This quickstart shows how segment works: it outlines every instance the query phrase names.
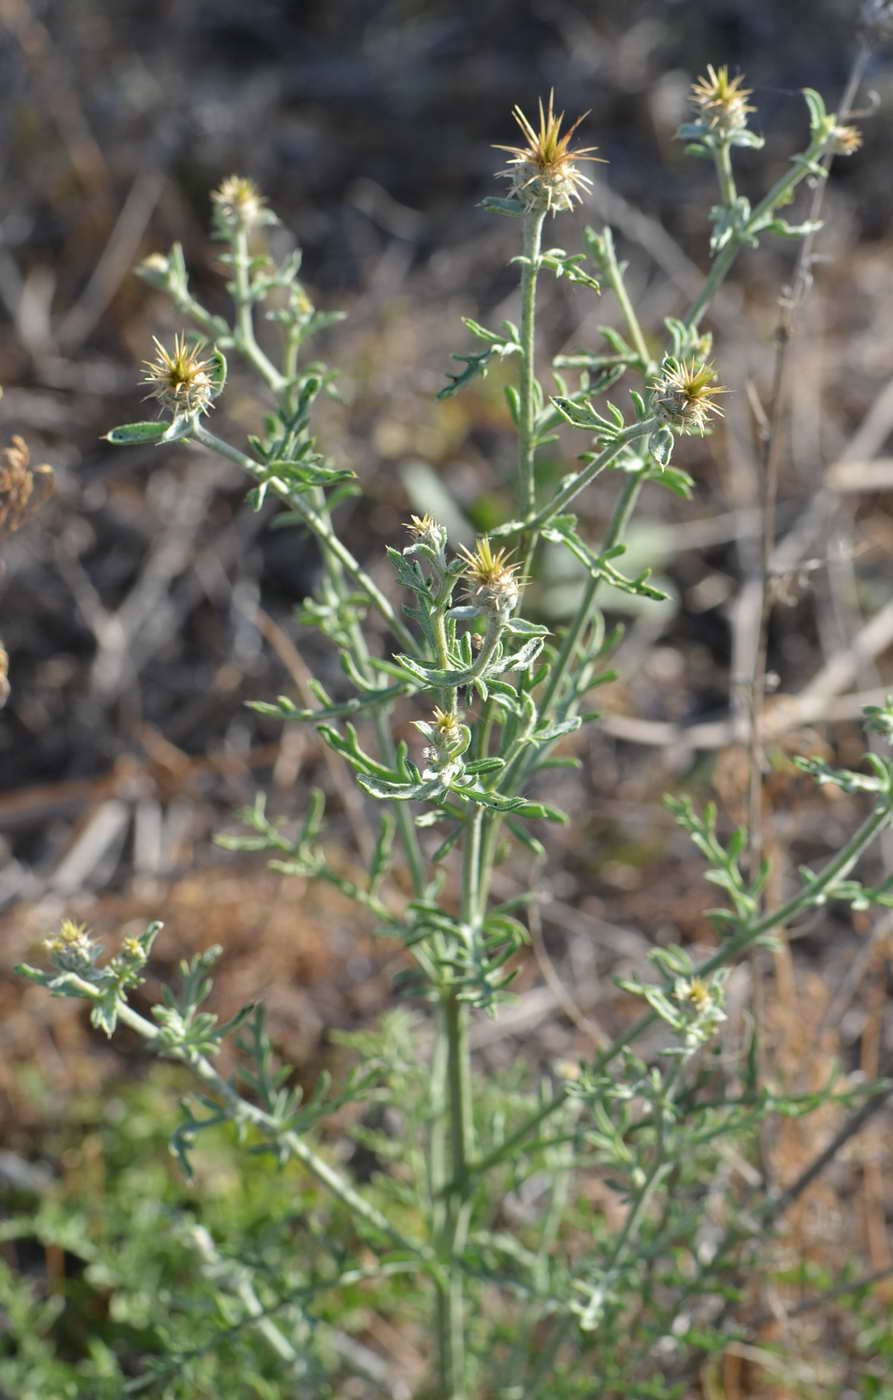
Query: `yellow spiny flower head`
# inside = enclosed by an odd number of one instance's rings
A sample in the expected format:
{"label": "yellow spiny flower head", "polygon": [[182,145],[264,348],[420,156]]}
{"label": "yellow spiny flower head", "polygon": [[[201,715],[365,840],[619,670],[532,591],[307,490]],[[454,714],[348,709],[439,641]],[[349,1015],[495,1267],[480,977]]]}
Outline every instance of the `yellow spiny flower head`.
{"label": "yellow spiny flower head", "polygon": [[246,231],[260,224],[271,222],[271,215],[262,196],[252,180],[236,175],[230,175],[223,180],[217,189],[210,195],[214,207],[215,221],[223,233],[240,229]]}
{"label": "yellow spiny flower head", "polygon": [[710,363],[692,361],[679,361],[669,358],[664,361],[663,374],[651,388],[651,406],[656,415],[674,432],[684,435],[704,435],[709,426],[709,417],[711,413],[721,416],[723,411],[713,400],[714,396],[727,392],[722,386],[714,384],[715,370]]}
{"label": "yellow spiny flower head", "polygon": [[404,525],[411,537],[411,542],[402,552],[405,557],[420,557],[428,563],[435,579],[440,579],[447,568],[446,554],[447,534],[446,529],[427,512],[421,516],[413,515]]}
{"label": "yellow spiny flower head", "polygon": [[434,726],[438,734],[448,739],[456,735],[459,728],[459,719],[457,713],[445,712],[435,705],[433,710]]}
{"label": "yellow spiny flower head", "polygon": [[414,721],[414,725],[428,742],[422,751],[426,766],[422,775],[427,778],[437,773],[440,777],[459,774],[462,766],[461,759],[470,742],[471,734],[469,728],[462,723],[458,713],[446,712],[435,706],[433,710],[432,720]]}
{"label": "yellow spiny flower head", "polygon": [[836,125],[832,131],[830,149],[834,154],[846,156],[854,154],[862,146],[863,140],[861,131],[855,125]]}
{"label": "yellow spiny flower head", "polygon": [[442,529],[427,511],[423,516],[411,515],[409,522],[405,522],[405,529],[412,535],[415,540],[430,544],[435,544],[441,533]]}
{"label": "yellow spiny flower head", "polygon": [[742,130],[747,124],[748,114],[757,110],[746,101],[753,91],[743,87],[743,76],[739,75],[730,80],[725,64],[717,69],[708,64],[706,73],[691,86],[690,97],[702,120],[719,133],[726,135]]}
{"label": "yellow spiny flower head", "polygon": [[153,337],[156,353],[154,361],[144,361],[145,374],[142,382],[150,386],[149,396],[159,401],[162,411],[173,414],[184,413],[207,413],[212,405],[215,387],[211,362],[200,358],[201,345],[189,345],[184,335],[176,335],[172,351],[168,351],[157,338]]}
{"label": "yellow spiny flower head", "polygon": [[588,112],[579,117],[565,132],[560,131],[565,114],[554,112],[554,92],[550,91],[548,109],[539,101],[539,127],[535,128],[518,105],[513,108],[512,114],[526,140],[525,146],[494,146],[512,156],[507,169],[498,172],[499,176],[511,180],[510,194],[520,199],[527,209],[555,213],[572,209],[574,200],[581,201],[592,187],[592,180],[576,167],[575,161],[598,161],[595,147],[571,149],[570,143],[574,133]]}
{"label": "yellow spiny flower head", "polygon": [[460,544],[458,551],[466,565],[463,575],[466,581],[466,594],[468,601],[482,612],[503,617],[509,617],[519,602],[521,586],[525,580],[518,575],[518,565],[510,562],[510,552],[503,548],[494,550],[489,539],[479,538],[473,551]]}

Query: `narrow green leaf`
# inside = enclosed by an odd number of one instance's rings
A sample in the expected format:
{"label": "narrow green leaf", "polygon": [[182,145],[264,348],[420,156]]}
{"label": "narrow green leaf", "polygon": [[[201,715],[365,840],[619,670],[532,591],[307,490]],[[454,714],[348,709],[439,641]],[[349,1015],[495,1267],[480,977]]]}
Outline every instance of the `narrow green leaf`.
{"label": "narrow green leaf", "polygon": [[116,445],[133,445],[162,442],[169,427],[169,423],[162,421],[153,421],[149,422],[137,422],[119,426],[114,428],[104,435],[104,440]]}

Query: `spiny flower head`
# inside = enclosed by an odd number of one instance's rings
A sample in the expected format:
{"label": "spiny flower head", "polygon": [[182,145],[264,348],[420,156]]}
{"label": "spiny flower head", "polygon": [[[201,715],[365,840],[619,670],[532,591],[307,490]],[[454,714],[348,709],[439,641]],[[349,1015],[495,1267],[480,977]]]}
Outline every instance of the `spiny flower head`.
{"label": "spiny flower head", "polygon": [[711,991],[707,984],[700,978],[696,977],[688,980],[682,979],[676,982],[675,993],[677,999],[689,1003],[698,1010],[703,1010],[712,1003]]}
{"label": "spiny flower head", "polygon": [[434,726],[438,733],[445,738],[455,737],[459,729],[459,718],[455,712],[445,712],[435,705],[433,710]]}
{"label": "spiny flower head", "polygon": [[717,69],[708,64],[706,73],[691,86],[690,97],[703,122],[720,134],[727,135],[746,128],[748,113],[757,110],[746,102],[752,91],[743,87],[743,76],[739,75],[730,80],[727,67],[723,65]]}
{"label": "spiny flower head", "polygon": [[10,441],[10,446],[0,451],[0,529],[12,533],[20,527],[27,516],[40,506],[52,490],[54,477],[53,469],[47,464],[31,467],[30,462],[30,451],[24,439],[14,434]]}
{"label": "spiny flower head", "polygon": [[423,771],[423,777],[427,779],[435,775],[445,779],[457,776],[462,770],[462,756],[467,749],[471,740],[471,732],[467,725],[463,724],[457,712],[444,711],[435,706],[432,720],[414,721],[415,726],[428,742],[423,751],[423,757],[427,766]]}
{"label": "spiny flower head", "polygon": [[476,541],[474,551],[460,545],[458,551],[465,564],[463,575],[466,581],[467,598],[479,611],[504,617],[510,616],[519,601],[521,587],[525,580],[518,575],[518,565],[510,562],[510,551],[503,548],[494,549],[489,539],[481,538]]}
{"label": "spiny flower head", "polygon": [[574,133],[588,112],[579,117],[565,132],[560,131],[565,114],[554,112],[554,91],[550,91],[548,109],[539,101],[539,127],[535,128],[517,104],[512,113],[527,143],[523,146],[495,146],[513,156],[506,169],[498,173],[512,182],[510,194],[520,199],[527,209],[555,213],[572,209],[574,200],[580,201],[592,187],[592,180],[577,168],[575,161],[597,161],[596,147],[570,149],[570,143]]}
{"label": "spiny flower head", "polygon": [[69,919],[64,919],[55,934],[45,941],[45,946],[59,970],[81,973],[88,971],[92,966],[100,950],[99,946],[90,936],[86,926]]}
{"label": "spiny flower head", "polygon": [[441,578],[447,567],[446,555],[447,530],[427,512],[423,516],[412,515],[405,527],[411,537],[411,543],[402,550],[405,557],[421,556],[430,564],[435,578]]}
{"label": "spiny flower head", "polygon": [[412,515],[409,521],[405,523],[405,528],[412,537],[413,543],[406,552],[414,551],[417,546],[421,545],[434,552],[440,554],[445,546],[447,537],[445,528],[435,520],[427,511],[423,516]]}
{"label": "spiny flower head", "polygon": [[415,539],[430,538],[437,527],[436,523],[431,515],[427,512],[420,517],[414,514],[404,526]]}
{"label": "spiny flower head", "polygon": [[673,996],[683,1015],[683,1024],[677,1028],[682,1032],[687,1047],[694,1048],[712,1038],[719,1026],[727,1018],[723,1006],[725,998],[725,986],[719,975],[710,984],[696,976],[691,978],[677,978],[673,987]]}
{"label": "spiny flower head", "polygon": [[208,412],[211,408],[216,388],[211,361],[200,358],[202,345],[188,345],[184,335],[176,335],[172,351],[168,351],[157,338],[153,337],[156,353],[154,361],[144,361],[145,374],[142,382],[150,386],[149,396],[158,400],[163,412],[192,414]]}
{"label": "spiny flower head", "polygon": [[834,127],[831,136],[830,150],[835,154],[845,156],[851,155],[860,149],[863,143],[862,133],[856,126],[842,124]]}
{"label": "spiny flower head", "polygon": [[710,413],[722,416],[722,409],[712,399],[727,390],[714,383],[715,369],[710,363],[695,361],[678,361],[668,357],[664,362],[662,375],[651,388],[651,407],[658,417],[675,432],[684,435],[704,435],[709,426]]}
{"label": "spiny flower head", "polygon": [[231,174],[211,194],[216,230],[224,237],[235,231],[247,231],[259,225],[275,222],[275,215],[267,208],[265,200],[251,179]]}

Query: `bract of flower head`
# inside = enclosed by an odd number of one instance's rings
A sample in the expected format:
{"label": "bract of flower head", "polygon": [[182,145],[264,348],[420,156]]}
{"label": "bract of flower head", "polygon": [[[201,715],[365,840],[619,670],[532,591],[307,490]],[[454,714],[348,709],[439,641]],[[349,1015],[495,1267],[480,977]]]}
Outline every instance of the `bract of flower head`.
{"label": "bract of flower head", "polygon": [[265,199],[251,180],[237,175],[227,176],[211,195],[214,211],[215,223],[222,234],[238,230],[246,231],[261,224],[275,222],[275,217],[266,205]]}
{"label": "bract of flower head", "polygon": [[154,361],[144,361],[145,374],[142,382],[150,386],[149,397],[158,399],[162,412],[174,414],[206,413],[211,409],[215,391],[215,383],[211,361],[201,359],[201,345],[189,345],[184,335],[176,335],[172,351],[168,351],[157,338],[153,337],[156,353]]}
{"label": "bract of flower head", "polygon": [[488,538],[480,538],[472,551],[461,545],[458,551],[465,563],[464,575],[467,601],[480,612],[504,618],[510,616],[518,604],[521,587],[525,581],[518,573],[518,565],[510,562],[510,552],[502,547],[494,550]]}
{"label": "bract of flower head", "polygon": [[708,64],[706,73],[693,84],[690,91],[690,97],[702,120],[712,129],[723,135],[729,135],[746,127],[748,114],[757,110],[746,102],[752,91],[743,87],[743,76],[739,75],[730,80],[725,64],[717,69]]}
{"label": "bract of flower head", "polygon": [[723,411],[712,399],[727,390],[714,383],[715,371],[711,364],[697,361],[677,361],[669,358],[664,362],[663,373],[651,389],[651,407],[656,416],[674,432],[684,435],[704,435],[709,427],[710,414],[722,415]]}
{"label": "bract of flower head", "polygon": [[554,92],[550,92],[548,109],[539,101],[539,126],[535,128],[519,106],[514,106],[512,114],[526,141],[526,146],[496,145],[495,149],[508,152],[512,158],[505,170],[498,172],[500,178],[511,180],[510,194],[520,200],[527,209],[555,213],[572,209],[575,200],[580,202],[592,187],[592,180],[577,168],[576,161],[597,161],[601,159],[594,154],[596,147],[569,147],[573,134],[588,113],[584,113],[563,133],[561,129],[565,114],[554,112]]}

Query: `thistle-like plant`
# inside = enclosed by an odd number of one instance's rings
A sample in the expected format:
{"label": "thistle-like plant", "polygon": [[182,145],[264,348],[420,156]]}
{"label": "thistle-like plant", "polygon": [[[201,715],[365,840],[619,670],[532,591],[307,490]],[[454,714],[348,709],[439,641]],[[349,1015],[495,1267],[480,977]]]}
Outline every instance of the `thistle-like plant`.
{"label": "thistle-like plant", "polygon": [[[563,1068],[549,1088],[500,1085],[473,1064],[470,1023],[508,998],[535,886],[508,900],[494,894],[494,871],[516,849],[545,856],[548,825],[567,818],[539,795],[557,743],[591,719],[590,694],[605,677],[615,639],[601,608],[604,587],[659,600],[647,571],[629,577],[621,568],[626,530],[643,493],[652,488],[689,496],[694,482],[676,458],[681,438],[708,432],[721,413],[705,315],[738,253],[770,233],[800,238],[815,225],[790,226],[780,214],[801,182],[826,178],[824,157],[856,142],[810,90],[808,146],[754,207],[734,187],[732,150],[757,145],[744,80],[712,67],[692,88],[693,118],[681,131],[692,152],[715,163],[721,200],[713,211],[712,264],[694,303],[659,335],[639,325],[609,229],[586,232],[586,254],[541,248],[544,222],[584,199],[592,181],[579,168],[596,148],[575,148],[551,95],[536,125],[515,108],[526,145],[508,146],[510,191],[488,207],[519,222],[521,322],[494,329],[466,321],[483,350],[459,354],[445,396],[502,357],[518,369],[506,396],[518,443],[514,515],[469,548],[451,549],[445,528],[428,514],[409,519],[409,541],[388,550],[396,588],[385,591],[339,536],[337,507],[357,480],[320,451],[311,415],[331,372],[303,352],[330,319],[313,306],[296,253],[277,263],[263,247],[263,229],[274,217],[251,182],[230,176],[212,196],[215,235],[224,244],[233,319],[213,315],[194,297],[180,246],[144,261],[142,276],[168,293],[189,327],[145,366],[161,418],[114,428],[107,439],[117,445],[187,440],[236,464],[250,478],[253,509],[274,494],[320,543],[323,581],[301,612],[337,652],[345,682],[336,695],[316,680],[310,709],[284,696],[256,707],[289,723],[311,724],[382,813],[366,880],[348,880],[327,860],[322,794],[295,794],[297,830],[269,819],[262,799],[242,815],[248,834],[224,837],[227,848],[269,851],[274,868],[328,881],[406,950],[402,991],[426,999],[430,1014],[409,1050],[404,1020],[362,1039],[360,1070],[336,1092],[323,1086],[305,1103],[276,1066],[261,1013],[249,1007],[225,1027],[203,1010],[213,953],[183,967],[182,986],[145,1018],[127,1000],[150,955],[156,924],[105,962],[86,929],[66,923],[48,946],[52,970],[22,969],[56,995],[84,997],[107,1034],[122,1021],[162,1054],[188,1064],[201,1089],[172,1135],[185,1169],[199,1134],[228,1120],[254,1148],[299,1161],[346,1230],[332,1256],[301,1263],[301,1325],[291,1340],[269,1322],[244,1264],[221,1264],[205,1231],[195,1249],[278,1362],[288,1393],[331,1395],[360,1351],[333,1354],[321,1323],[331,1290],[355,1288],[360,1257],[365,1287],[387,1297],[396,1272],[427,1302],[432,1356],[420,1397],[681,1396],[742,1260],[779,1210],[729,1202],[730,1227],[718,1246],[704,1235],[698,1196],[726,1137],[744,1145],[768,1114],[804,1112],[839,1091],[794,1098],[760,1083],[752,1056],[723,1070],[708,1053],[725,1013],[726,975],[740,956],[825,899],[889,903],[888,888],[866,889],[851,877],[857,857],[893,820],[893,763],[875,757],[868,777],[811,767],[815,778],[865,790],[872,808],[863,825],[820,873],[808,871],[780,908],[764,907],[765,869],[746,870],[744,833],[722,842],[715,817],[676,798],[675,813],[702,853],[725,903],[713,913],[717,945],[698,962],[680,947],[654,950],[652,974],[623,979],[643,1012],[589,1062]],[[603,285],[617,300],[625,328],[543,376],[536,344],[536,299],[543,274],[570,279],[588,299]],[[366,1188],[332,1160],[316,1125],[346,1103],[388,1111],[407,1141],[396,1154],[389,1134],[358,1126],[386,1169]],[[545,541],[565,548],[586,580],[578,606],[557,636],[525,615],[525,590]],[[257,374],[269,406],[263,429],[240,446],[213,433],[208,412],[225,387],[227,356]],[[541,483],[538,450],[566,423],[588,440],[577,465],[555,486]],[[602,540],[588,540],[572,508],[603,472],[618,481],[613,512]],[[620,1223],[592,1216],[580,1183],[609,1172]],[[238,1031],[241,1060],[231,1077],[213,1063],[223,1038]],[[646,1060],[633,1049],[658,1024],[661,1050]],[[379,650],[363,619],[375,613],[388,642]],[[887,710],[870,715],[873,729],[891,734]],[[274,333],[258,338],[256,314],[265,309]],[[397,739],[410,712],[418,740]],[[530,1208],[509,1209],[533,1182]]]}

